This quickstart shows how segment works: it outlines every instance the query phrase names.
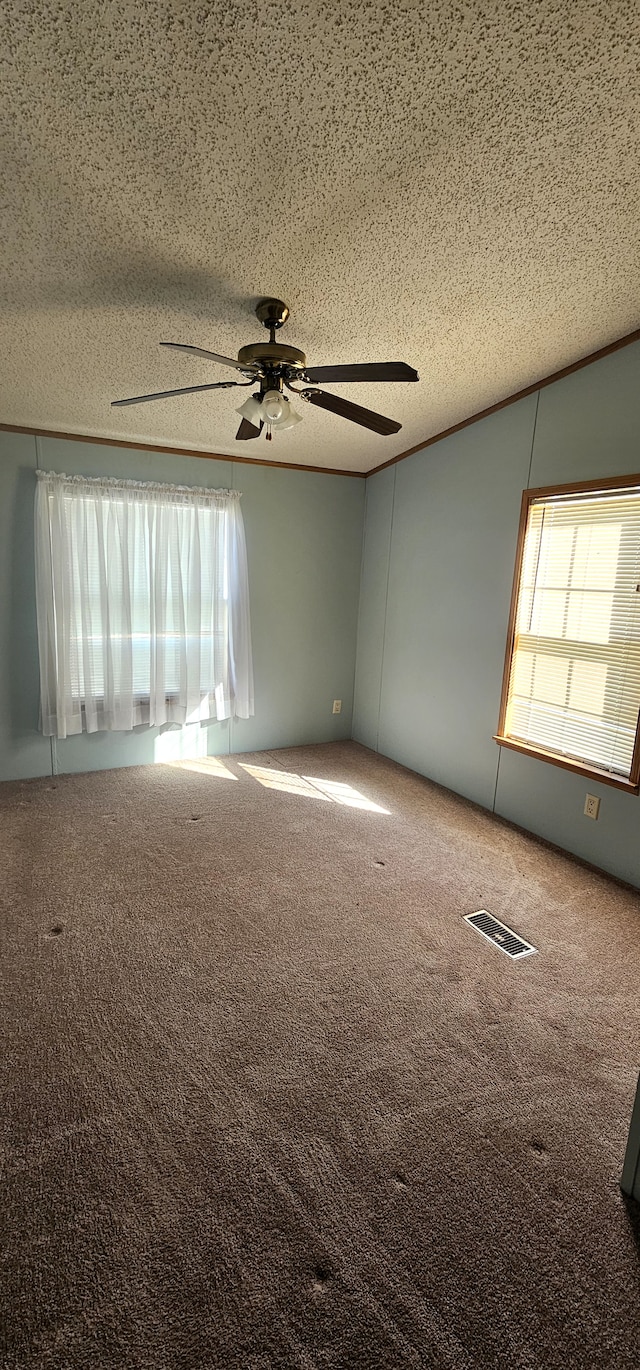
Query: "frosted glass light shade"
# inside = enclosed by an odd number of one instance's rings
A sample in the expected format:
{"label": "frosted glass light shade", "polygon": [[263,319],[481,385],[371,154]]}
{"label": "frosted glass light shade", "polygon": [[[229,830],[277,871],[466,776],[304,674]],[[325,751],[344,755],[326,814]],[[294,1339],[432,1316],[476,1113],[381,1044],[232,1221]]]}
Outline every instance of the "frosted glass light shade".
{"label": "frosted glass light shade", "polygon": [[273,425],[280,431],[293,427],[302,420],[303,416],[297,412],[295,410],[288,400],[286,402],[286,409],[282,419]]}
{"label": "frosted glass light shade", "polygon": [[251,395],[236,411],[240,416],[246,419],[257,427],[264,421],[262,409],[262,406],[257,396]]}
{"label": "frosted glass light shade", "polygon": [[263,419],[267,423],[277,426],[284,417],[288,402],[279,390],[269,390],[264,396],[262,406]]}
{"label": "frosted glass light shade", "polygon": [[265,395],[262,407],[263,420],[271,427],[280,431],[294,426],[300,421],[302,416],[295,411],[287,398],[281,392],[271,391]]}

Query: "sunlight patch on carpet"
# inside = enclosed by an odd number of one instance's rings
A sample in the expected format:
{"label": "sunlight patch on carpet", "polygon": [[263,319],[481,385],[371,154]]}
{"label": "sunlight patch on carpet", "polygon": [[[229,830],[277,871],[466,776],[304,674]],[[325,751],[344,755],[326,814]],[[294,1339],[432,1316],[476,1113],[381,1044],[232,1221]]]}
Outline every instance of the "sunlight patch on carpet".
{"label": "sunlight patch on carpet", "polygon": [[346,783],[315,778],[253,765],[246,763],[239,763],[243,770],[267,789],[274,789],[298,796],[337,803],[344,806],[385,814],[391,813],[375,803]]}
{"label": "sunlight patch on carpet", "polygon": [[388,815],[390,811],[368,799],[358,791],[346,783],[314,778],[306,776],[302,778],[313,786],[321,790],[323,794],[340,804],[350,807],[363,809]]}
{"label": "sunlight patch on carpet", "polygon": [[239,763],[248,774],[266,788],[273,789],[309,798],[329,801],[329,796],[321,793],[300,776],[294,773],[255,766],[245,763]]}
{"label": "sunlight patch on carpet", "polygon": [[226,767],[220,758],[203,756],[186,759],[178,759],[164,763],[174,768],[186,770],[224,779],[237,781],[238,777]]}

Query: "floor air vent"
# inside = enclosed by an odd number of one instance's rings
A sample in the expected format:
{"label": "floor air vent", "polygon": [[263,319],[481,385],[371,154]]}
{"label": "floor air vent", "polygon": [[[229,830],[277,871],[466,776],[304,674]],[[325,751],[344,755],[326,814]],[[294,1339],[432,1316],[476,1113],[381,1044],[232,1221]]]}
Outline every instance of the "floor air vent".
{"label": "floor air vent", "polygon": [[484,909],[471,914],[465,915],[464,919],[482,935],[512,959],[519,959],[536,953],[537,949],[525,941]]}

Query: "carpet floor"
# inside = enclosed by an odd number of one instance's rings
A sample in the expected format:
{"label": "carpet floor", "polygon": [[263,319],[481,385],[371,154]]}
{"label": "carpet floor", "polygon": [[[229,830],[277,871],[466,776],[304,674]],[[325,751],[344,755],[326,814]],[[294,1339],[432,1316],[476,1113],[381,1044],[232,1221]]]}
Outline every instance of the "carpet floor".
{"label": "carpet floor", "polygon": [[[429,1367],[446,1370],[637,1370],[640,1358],[640,1230],[635,1205],[625,1205],[618,1186],[638,1067],[640,897],[407,771],[351,742],[205,761],[36,780],[0,786],[0,852],[4,991],[0,1136],[3,1171],[0,1362],[5,1370],[291,1370]],[[461,915],[485,907],[532,941],[540,953],[515,964],[466,925]]]}

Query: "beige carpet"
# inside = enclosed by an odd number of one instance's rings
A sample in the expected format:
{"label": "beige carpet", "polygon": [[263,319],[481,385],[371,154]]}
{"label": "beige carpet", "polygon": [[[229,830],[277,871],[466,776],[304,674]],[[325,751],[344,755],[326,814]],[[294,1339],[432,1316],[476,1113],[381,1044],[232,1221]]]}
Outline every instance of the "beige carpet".
{"label": "beige carpet", "polygon": [[[4,993],[2,1145],[4,1164],[1,1363],[5,1370],[155,1370],[432,1367],[436,1370],[637,1370],[640,1344],[639,1228],[618,1187],[638,1065],[640,898],[354,743],[240,757],[195,769],[156,766],[0,786]],[[541,953],[515,965],[463,923],[462,914],[485,906],[534,942]]]}

